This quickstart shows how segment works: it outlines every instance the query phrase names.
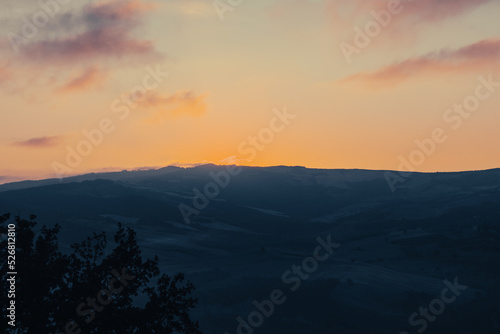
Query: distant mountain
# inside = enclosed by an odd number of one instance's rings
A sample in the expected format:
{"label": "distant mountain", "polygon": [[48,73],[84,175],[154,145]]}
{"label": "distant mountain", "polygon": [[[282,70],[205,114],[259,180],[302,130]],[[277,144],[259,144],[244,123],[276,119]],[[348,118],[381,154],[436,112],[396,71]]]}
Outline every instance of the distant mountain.
{"label": "distant mountain", "polygon": [[[253,301],[262,302],[275,288],[286,292],[287,302],[275,306],[275,311],[257,328],[250,325],[256,333],[381,333],[415,332],[424,324],[412,325],[408,318],[422,306],[427,307],[446,287],[444,280],[455,280],[469,288],[434,321],[427,321],[428,333],[495,333],[500,317],[500,288],[497,283],[500,272],[500,169],[454,173],[391,173],[401,178],[392,191],[387,182],[387,171],[309,169],[301,167],[235,167],[204,165],[192,168],[167,167],[157,170],[92,174],[63,179],[17,182],[0,186],[0,211],[24,215],[37,214],[41,223],[62,225],[63,248],[93,231],[113,231],[118,221],[137,229],[140,242],[147,255],[159,254],[162,268],[169,272],[182,271],[195,283],[200,303],[197,315],[204,333],[238,333],[239,317],[248,323],[248,315],[257,309]],[[318,237],[325,241],[328,236],[340,246],[330,258],[320,263],[296,291],[291,291],[293,276],[285,275],[292,265],[301,265],[316,250]]]}

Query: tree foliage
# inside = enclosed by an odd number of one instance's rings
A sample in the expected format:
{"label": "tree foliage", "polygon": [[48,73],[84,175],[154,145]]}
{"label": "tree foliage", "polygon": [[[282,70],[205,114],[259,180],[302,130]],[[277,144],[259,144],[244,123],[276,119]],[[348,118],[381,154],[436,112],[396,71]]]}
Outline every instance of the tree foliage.
{"label": "tree foliage", "polygon": [[[32,215],[28,220],[16,216],[13,222],[8,213],[0,217],[0,231],[2,238],[0,243],[1,265],[1,290],[5,293],[9,289],[7,261],[7,226],[9,221],[16,225],[16,289],[15,293],[16,311],[16,327],[12,333],[98,333],[127,334],[176,333],[199,334],[198,323],[190,320],[189,311],[194,308],[197,300],[191,296],[194,286],[180,273],[172,277],[161,273],[158,266],[158,258],[143,260],[136,238],[136,232],[119,224],[113,238],[114,248],[108,247],[108,241],[105,233],[94,233],[81,242],[72,245],[73,253],[65,254],[59,250],[58,241],[59,226],[37,228],[36,217]],[[7,298],[2,297],[2,308],[5,313],[9,302]],[[7,325],[7,319],[1,322],[0,329],[13,328]]]}

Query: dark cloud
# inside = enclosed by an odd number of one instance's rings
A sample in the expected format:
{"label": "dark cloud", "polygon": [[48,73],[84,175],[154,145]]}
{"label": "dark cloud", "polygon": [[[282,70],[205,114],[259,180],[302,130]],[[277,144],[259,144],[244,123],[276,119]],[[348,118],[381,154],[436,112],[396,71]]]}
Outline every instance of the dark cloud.
{"label": "dark cloud", "polygon": [[55,146],[59,143],[62,138],[63,137],[57,136],[46,136],[42,137],[37,137],[22,141],[14,142],[13,145],[18,146],[30,147],[35,148],[42,148]]}
{"label": "dark cloud", "polygon": [[[139,24],[144,13],[152,7],[141,0],[116,0],[114,1],[87,5],[79,15],[71,15],[72,19],[76,22],[73,27],[75,31],[71,31],[60,37],[37,39],[19,48],[23,55],[29,59],[40,62],[69,62],[109,57],[116,57],[158,55],[151,41],[141,39],[133,36],[133,31]],[[68,28],[69,22],[66,20],[61,23],[61,28]],[[66,14],[65,18],[71,17]]]}

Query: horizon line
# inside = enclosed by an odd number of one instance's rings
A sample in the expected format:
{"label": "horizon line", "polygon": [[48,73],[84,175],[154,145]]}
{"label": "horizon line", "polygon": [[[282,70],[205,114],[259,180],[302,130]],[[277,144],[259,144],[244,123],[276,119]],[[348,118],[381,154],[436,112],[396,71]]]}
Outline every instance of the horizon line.
{"label": "horizon line", "polygon": [[0,186],[17,183],[28,182],[33,182],[54,180],[58,179],[61,180],[95,174],[111,174],[125,172],[141,172],[156,171],[167,168],[193,169],[208,166],[224,167],[225,166],[237,166],[245,168],[275,168],[279,167],[290,168],[302,168],[312,170],[350,170],[378,172],[408,173],[427,174],[450,173],[482,172],[500,169],[500,167],[495,167],[482,169],[466,170],[433,171],[416,171],[398,170],[380,169],[358,168],[334,168],[314,167],[310,167],[298,165],[280,165],[256,166],[233,164],[219,164],[212,162],[193,164],[173,164],[164,166],[146,167],[138,167],[127,169],[122,169],[118,168],[110,170],[103,169],[99,170],[85,172],[77,174],[70,175],[63,177],[53,177],[34,179],[20,179],[12,181],[2,182],[0,177]]}

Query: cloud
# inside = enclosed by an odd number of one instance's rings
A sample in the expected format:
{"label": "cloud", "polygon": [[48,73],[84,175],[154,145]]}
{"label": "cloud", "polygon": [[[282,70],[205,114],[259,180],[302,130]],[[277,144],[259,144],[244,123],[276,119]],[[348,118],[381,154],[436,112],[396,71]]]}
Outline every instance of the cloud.
{"label": "cloud", "polygon": [[168,166],[184,168],[192,168],[209,164],[215,164],[211,161],[207,160],[202,160],[201,162],[195,163],[177,162],[173,162],[168,164]]}
{"label": "cloud", "polygon": [[141,102],[141,106],[150,109],[154,110],[154,114],[150,117],[149,121],[156,123],[160,122],[166,118],[176,117],[184,115],[197,117],[206,113],[207,107],[205,99],[208,95],[207,93],[198,96],[192,91],[180,91],[166,97],[159,96],[156,94],[151,94],[147,96],[143,102]]}
{"label": "cloud", "polygon": [[[272,19],[287,18],[294,18],[315,9],[315,7],[320,8],[329,16],[334,24],[347,25],[352,26],[356,20],[370,17],[370,12],[373,11],[387,10],[389,5],[395,2],[394,0],[283,0],[275,0],[268,5],[267,9],[267,13]],[[495,2],[495,0],[399,0],[399,4],[395,7],[402,10],[399,13],[392,15],[392,22],[399,21],[403,21],[410,22],[414,24],[422,24],[444,20],[459,15],[483,5]]]}
{"label": "cloud", "polygon": [[92,66],[87,68],[80,74],[61,87],[56,91],[61,92],[71,92],[77,90],[81,90],[90,88],[103,82],[106,77],[106,73],[94,66]]}
{"label": "cloud", "polygon": [[[23,56],[33,61],[44,63],[53,62],[71,63],[99,58],[114,57],[122,58],[126,56],[158,56],[152,42],[134,37],[132,33],[139,23],[144,13],[152,8],[151,5],[139,0],[115,0],[107,2],[87,5],[80,14],[76,15],[72,18],[76,23],[71,28],[69,33],[52,38],[37,39],[24,45],[19,48]],[[64,24],[59,30],[63,31],[68,28],[68,24]]]}
{"label": "cloud", "polygon": [[[489,6],[491,11],[497,10],[498,1],[493,0],[388,0],[324,0],[325,10],[334,38],[339,43],[357,44],[356,39],[359,34],[358,29],[365,32],[369,30],[374,37],[370,43],[370,49],[386,51],[388,47],[396,47],[402,49],[413,47],[429,34],[436,34],[436,30],[453,24],[458,29],[463,28],[463,21],[464,17],[480,7]],[[393,3],[397,3],[399,5],[394,8]]]}
{"label": "cloud", "polygon": [[11,77],[11,73],[9,69],[5,66],[0,65],[0,84],[10,79]]}
{"label": "cloud", "polygon": [[[391,23],[398,22],[410,23],[413,25],[424,24],[441,21],[465,13],[485,4],[494,2],[494,0],[400,0],[397,8],[401,10],[398,14],[393,15]],[[326,4],[329,12],[337,22],[340,21],[346,23],[352,22],[358,18],[363,16],[367,16],[371,11],[387,10],[389,4],[392,0],[373,0],[369,1],[363,0],[351,0],[348,2],[341,0],[326,0]]]}
{"label": "cloud", "polygon": [[381,84],[396,84],[402,81],[421,74],[427,74],[463,72],[485,68],[491,68],[497,66],[500,59],[500,39],[487,39],[456,50],[445,49],[418,57],[409,59],[387,66],[376,71],[359,73],[340,80],[342,82],[362,81],[370,83]]}
{"label": "cloud", "polygon": [[56,146],[60,141],[63,138],[60,136],[45,136],[43,137],[37,137],[22,141],[14,142],[13,145],[34,148],[44,148]]}
{"label": "cloud", "polygon": [[214,6],[212,1],[188,0],[172,0],[165,3],[167,10],[176,13],[180,13],[183,15],[193,17],[191,16],[205,17],[212,16],[216,16],[217,12],[214,10]]}
{"label": "cloud", "polygon": [[[34,13],[45,13],[37,6],[23,19],[17,11],[8,21],[23,22],[23,28],[12,28],[8,37],[0,37],[0,85],[2,80],[2,63],[8,62],[11,75],[9,88],[2,85],[2,90],[9,89],[10,94],[29,93],[33,95],[45,95],[51,92],[61,92],[87,88],[104,81],[106,76],[102,69],[106,69],[109,75],[113,75],[124,65],[128,66],[163,61],[165,56],[157,51],[153,42],[140,33],[146,14],[156,6],[153,2],[140,0],[101,0],[63,6],[49,19],[46,25],[36,27],[31,21]],[[11,40],[13,32],[19,38]],[[24,34],[28,31],[34,32],[29,36]],[[33,29],[25,30],[30,23]],[[101,74],[96,70],[101,68]],[[75,70],[83,71],[78,74]]]}
{"label": "cloud", "polygon": [[475,8],[488,3],[493,2],[493,0],[476,0],[472,1],[468,0],[416,0],[410,1],[402,1],[406,8],[403,12],[403,17],[411,17],[420,21],[429,22],[441,21],[450,17],[459,15],[467,11],[469,11]]}
{"label": "cloud", "polygon": [[498,59],[500,52],[500,39],[486,39],[473,44],[462,48],[455,51],[443,50],[439,55],[440,59],[455,58],[458,60],[472,60],[476,59],[481,60],[489,60]]}

